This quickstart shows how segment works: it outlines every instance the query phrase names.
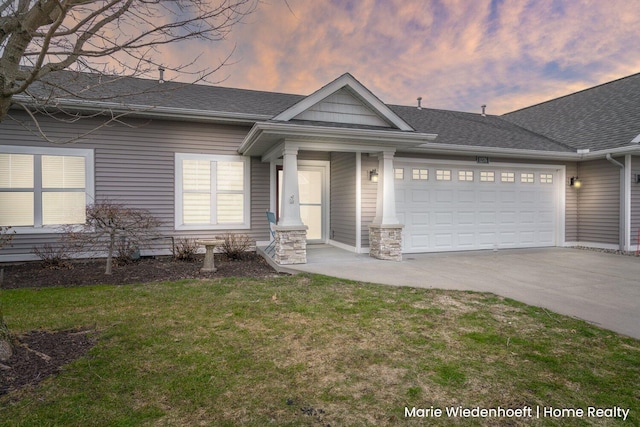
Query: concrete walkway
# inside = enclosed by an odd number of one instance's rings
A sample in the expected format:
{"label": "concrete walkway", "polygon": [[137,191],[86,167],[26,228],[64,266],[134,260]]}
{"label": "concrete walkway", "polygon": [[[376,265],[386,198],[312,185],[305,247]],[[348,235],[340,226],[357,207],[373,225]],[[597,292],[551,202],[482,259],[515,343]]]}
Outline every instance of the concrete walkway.
{"label": "concrete walkway", "polygon": [[536,306],[544,307],[559,313],[579,318],[608,329],[640,339],[640,258],[565,248],[556,248],[424,254],[405,254],[403,262],[380,261],[363,254],[355,254],[331,246],[323,245],[319,247],[308,246],[308,264],[287,267],[297,271],[323,274],[347,279],[399,286],[490,292]]}

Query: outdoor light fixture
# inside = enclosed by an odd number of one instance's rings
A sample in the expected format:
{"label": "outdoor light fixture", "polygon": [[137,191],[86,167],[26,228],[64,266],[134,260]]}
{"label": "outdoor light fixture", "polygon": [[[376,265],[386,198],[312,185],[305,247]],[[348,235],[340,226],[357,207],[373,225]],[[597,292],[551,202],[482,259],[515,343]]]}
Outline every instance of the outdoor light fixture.
{"label": "outdoor light fixture", "polygon": [[369,177],[370,181],[377,183],[378,181],[379,176],[377,170],[378,169],[374,169],[369,172]]}
{"label": "outdoor light fixture", "polygon": [[638,183],[636,184],[640,183],[640,174],[636,174],[635,177],[635,183]]}
{"label": "outdoor light fixture", "polygon": [[571,186],[577,189],[581,187],[581,182],[577,176],[570,178],[570,186]]}

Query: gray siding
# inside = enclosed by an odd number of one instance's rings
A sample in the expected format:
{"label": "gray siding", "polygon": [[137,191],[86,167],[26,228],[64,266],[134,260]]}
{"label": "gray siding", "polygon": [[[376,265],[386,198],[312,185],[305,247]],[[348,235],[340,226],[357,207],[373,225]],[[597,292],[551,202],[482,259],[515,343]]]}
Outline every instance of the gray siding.
{"label": "gray siding", "polygon": [[590,243],[619,244],[619,187],[620,171],[618,167],[605,160],[582,162],[578,164],[578,174],[583,186],[578,190],[571,188],[567,192],[577,191],[578,209],[578,241]]}
{"label": "gray siding", "polygon": [[631,179],[632,177],[631,190],[631,243],[634,250],[637,248],[638,242],[638,233],[640,229],[640,184],[636,184],[637,176],[640,175],[640,156],[632,156]]}
{"label": "gray siding", "polygon": [[[88,142],[79,142],[68,145],[57,145],[57,147],[88,148],[95,149],[95,195],[97,200],[107,199],[132,206],[147,209],[163,223],[159,232],[166,236],[213,237],[227,231],[175,231],[174,176],[175,153],[191,153],[237,155],[237,148],[250,128],[243,126],[231,126],[171,121],[139,120],[131,119],[127,121],[132,127],[119,124],[98,129],[88,138]],[[269,166],[256,159],[251,160],[251,230],[228,230],[248,234],[253,240],[268,240],[268,226],[264,212],[268,209],[269,185]],[[101,122],[97,119],[86,119],[71,125],[47,118],[41,118],[40,124],[49,137],[65,139],[98,127]],[[50,147],[54,146],[28,133],[15,121],[8,120],[0,124],[0,145],[12,145]],[[3,254],[30,254],[34,245],[57,242],[59,234],[19,234],[14,240],[13,248],[3,249]],[[17,112],[11,114],[29,123],[29,119]],[[162,247],[155,248],[168,251],[170,245],[158,242]]]}
{"label": "gray siding", "polygon": [[370,181],[368,175],[370,170],[374,169],[378,169],[378,161],[377,157],[370,157],[363,154],[362,156],[361,169],[361,178],[362,186],[361,190],[362,196],[362,202],[361,231],[362,247],[369,247],[369,226],[375,217],[376,211],[377,189],[378,184]]}
{"label": "gray siding", "polygon": [[330,221],[330,239],[352,246],[356,246],[356,153],[331,153],[331,173],[330,204],[331,208]]}
{"label": "gray siding", "polygon": [[338,123],[343,123],[367,125],[389,127],[389,124],[375,113],[372,109],[365,105],[358,99],[346,88],[342,88],[324,99],[305,111],[297,115],[294,119]]}
{"label": "gray siding", "polygon": [[571,177],[578,175],[578,167],[576,163],[569,163],[566,168],[565,199],[565,242],[578,242],[578,192],[576,191],[569,185]]}

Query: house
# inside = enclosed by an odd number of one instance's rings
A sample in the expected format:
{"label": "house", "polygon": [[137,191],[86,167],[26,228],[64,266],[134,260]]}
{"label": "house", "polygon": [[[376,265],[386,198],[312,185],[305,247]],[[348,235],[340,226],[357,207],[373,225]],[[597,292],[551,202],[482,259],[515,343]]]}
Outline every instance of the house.
{"label": "house", "polygon": [[[33,247],[59,241],[60,225],[84,222],[84,205],[104,198],[148,210],[163,222],[160,231],[164,236],[211,237],[227,232],[241,232],[265,246],[271,238],[265,210],[277,212],[275,261],[281,264],[305,263],[307,245],[326,243],[383,259],[399,260],[406,253],[582,245],[635,251],[640,221],[640,73],[501,116],[429,109],[421,106],[387,105],[350,74],[344,74],[307,96],[128,78],[61,72],[48,77],[74,87],[74,95],[42,85],[31,89],[49,100],[47,107],[31,104],[32,114],[16,107],[0,126],[0,225],[11,225],[17,232],[12,246],[0,250],[0,261],[34,260]],[[156,241],[146,254],[170,254],[169,241]],[[77,112],[91,117],[72,120]]]}

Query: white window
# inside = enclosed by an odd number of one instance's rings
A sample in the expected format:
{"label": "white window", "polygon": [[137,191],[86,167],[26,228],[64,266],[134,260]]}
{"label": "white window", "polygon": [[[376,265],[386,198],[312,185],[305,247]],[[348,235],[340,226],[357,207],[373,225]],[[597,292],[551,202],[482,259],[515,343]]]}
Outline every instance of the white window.
{"label": "white window", "polygon": [[521,183],[534,183],[534,174],[532,173],[521,173]]}
{"label": "white window", "polygon": [[436,171],[436,180],[439,181],[451,181],[451,170],[445,170],[439,169],[437,170]]}
{"label": "white window", "polygon": [[428,169],[419,169],[415,168],[413,169],[412,170],[412,179],[415,180],[428,180],[428,177],[429,173]]}
{"label": "white window", "polygon": [[55,231],[56,227],[63,225],[82,224],[86,221],[85,208],[93,199],[93,151],[84,149],[48,148],[5,146],[0,146],[0,225],[16,227],[18,232],[31,232],[41,230],[48,232]]}
{"label": "white window", "polygon": [[491,171],[481,171],[480,174],[480,181],[483,182],[494,182],[495,180],[495,172]]}
{"label": "white window", "polygon": [[540,174],[540,182],[543,184],[552,184],[553,182],[553,175],[551,174]]}
{"label": "white window", "polygon": [[501,182],[510,183],[514,183],[515,181],[515,173],[513,172],[502,172],[501,175]]}
{"label": "white window", "polygon": [[459,181],[473,181],[474,179],[474,173],[475,172],[471,171],[460,170],[458,173],[458,177]]}
{"label": "white window", "polygon": [[404,168],[395,168],[394,171],[394,175],[396,180],[404,180]]}
{"label": "white window", "polygon": [[218,156],[177,153],[176,158],[176,229],[186,230],[221,229],[244,229],[249,228],[249,195],[249,187],[250,167],[249,158],[238,156]]}

